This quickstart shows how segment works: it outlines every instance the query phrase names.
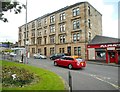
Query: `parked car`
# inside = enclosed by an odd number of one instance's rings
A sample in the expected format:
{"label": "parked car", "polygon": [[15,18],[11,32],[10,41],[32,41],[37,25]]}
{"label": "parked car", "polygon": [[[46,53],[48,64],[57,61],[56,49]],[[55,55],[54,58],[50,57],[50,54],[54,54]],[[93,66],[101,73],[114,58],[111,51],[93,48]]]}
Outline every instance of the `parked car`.
{"label": "parked car", "polygon": [[12,51],[9,55],[12,57],[16,57],[18,55],[16,54],[13,52]]}
{"label": "parked car", "polygon": [[63,56],[67,56],[63,53],[57,53],[59,54],[54,54],[50,56],[50,59],[53,60],[61,58]]}
{"label": "parked car", "polygon": [[86,61],[84,59],[77,57],[68,56],[64,56],[58,59],[54,60],[54,65],[57,66],[57,65],[60,66],[64,66],[70,68],[68,69],[77,68],[82,68],[86,67]]}
{"label": "parked car", "polygon": [[39,53],[35,54],[32,56],[36,59],[46,59],[47,57],[46,56]]}

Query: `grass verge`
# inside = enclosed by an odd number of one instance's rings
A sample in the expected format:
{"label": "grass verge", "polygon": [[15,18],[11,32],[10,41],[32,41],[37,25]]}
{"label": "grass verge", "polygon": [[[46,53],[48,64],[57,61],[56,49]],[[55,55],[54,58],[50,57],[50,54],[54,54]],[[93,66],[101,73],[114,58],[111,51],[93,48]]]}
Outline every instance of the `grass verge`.
{"label": "grass verge", "polygon": [[8,88],[9,87],[5,88],[7,87],[2,87],[2,90],[65,90],[65,85],[63,81],[59,76],[54,73],[47,70],[46,70],[32,66],[27,65],[13,62],[5,61],[0,61],[0,67],[2,63],[2,66],[14,66],[26,69],[26,70],[31,71],[29,72],[36,74],[39,78],[40,76],[40,82],[34,84],[28,85],[24,87],[20,87]]}

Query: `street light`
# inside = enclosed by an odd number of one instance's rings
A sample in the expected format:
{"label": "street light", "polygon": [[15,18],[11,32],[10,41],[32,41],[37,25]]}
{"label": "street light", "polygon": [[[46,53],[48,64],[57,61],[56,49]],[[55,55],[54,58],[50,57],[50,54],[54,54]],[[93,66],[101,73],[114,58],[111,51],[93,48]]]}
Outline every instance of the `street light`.
{"label": "street light", "polygon": [[25,62],[23,62],[27,64],[28,63],[27,58],[28,54],[27,41],[27,0],[26,1],[26,7],[25,20],[25,36],[26,34],[25,43]]}

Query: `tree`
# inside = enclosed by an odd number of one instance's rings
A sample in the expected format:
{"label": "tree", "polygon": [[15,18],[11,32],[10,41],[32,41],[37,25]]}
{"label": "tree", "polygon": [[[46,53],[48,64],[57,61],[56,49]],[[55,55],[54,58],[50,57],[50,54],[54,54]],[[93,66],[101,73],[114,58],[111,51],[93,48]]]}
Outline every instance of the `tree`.
{"label": "tree", "polygon": [[[9,0],[5,1],[7,0],[3,0],[1,1],[0,2],[0,20],[2,20],[4,22],[8,22],[8,19],[4,17],[3,17],[5,12],[10,11],[10,12],[14,11],[15,14],[17,14],[21,13],[22,8],[26,8],[26,6],[25,5],[20,3],[21,2]],[[2,6],[2,7],[1,8],[1,6]]]}
{"label": "tree", "polygon": [[2,42],[2,44],[6,44],[8,48],[13,45],[13,43],[8,41],[6,42]]}

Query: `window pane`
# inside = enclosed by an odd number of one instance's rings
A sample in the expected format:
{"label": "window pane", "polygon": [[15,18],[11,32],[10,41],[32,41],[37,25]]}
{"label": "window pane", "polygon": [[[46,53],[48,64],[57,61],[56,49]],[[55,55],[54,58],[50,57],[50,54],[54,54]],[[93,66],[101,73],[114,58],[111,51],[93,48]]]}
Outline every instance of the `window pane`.
{"label": "window pane", "polygon": [[60,43],[62,43],[62,41],[63,37],[61,35],[60,37]]}
{"label": "window pane", "polygon": [[51,55],[54,54],[54,47],[50,48],[50,53]]}
{"label": "window pane", "polygon": [[89,20],[88,18],[88,27],[91,28],[90,18]]}
{"label": "window pane", "polygon": [[59,53],[61,53],[62,52],[60,47],[59,49]]}
{"label": "window pane", "polygon": [[77,41],[81,40],[80,39],[80,33],[77,33]]}
{"label": "window pane", "polygon": [[73,40],[75,43],[76,39],[76,34],[73,34]]}
{"label": "window pane", "polygon": [[90,17],[90,6],[88,6],[88,14]]}
{"label": "window pane", "polygon": [[80,21],[78,20],[76,24],[78,30],[80,27]]}
{"label": "window pane", "polygon": [[74,47],[74,55],[77,55],[77,47]]}
{"label": "window pane", "polygon": [[80,13],[80,11],[78,7],[77,9],[77,15],[81,14]]}
{"label": "window pane", "polygon": [[73,16],[75,16],[74,14],[75,12],[73,8],[73,10]]}
{"label": "window pane", "polygon": [[65,36],[63,36],[63,43],[65,43]]}
{"label": "window pane", "polygon": [[78,47],[78,56],[82,55],[81,54],[81,47]]}
{"label": "window pane", "polygon": [[80,9],[78,8],[74,8],[73,11],[73,16],[78,16],[80,13]]}
{"label": "window pane", "polygon": [[54,15],[50,17],[50,23],[56,22],[55,21],[55,16]]}
{"label": "window pane", "polygon": [[74,21],[73,24],[73,28],[75,31],[76,27],[76,21]]}

